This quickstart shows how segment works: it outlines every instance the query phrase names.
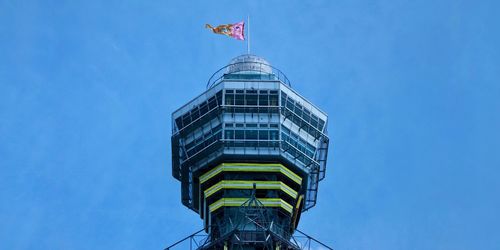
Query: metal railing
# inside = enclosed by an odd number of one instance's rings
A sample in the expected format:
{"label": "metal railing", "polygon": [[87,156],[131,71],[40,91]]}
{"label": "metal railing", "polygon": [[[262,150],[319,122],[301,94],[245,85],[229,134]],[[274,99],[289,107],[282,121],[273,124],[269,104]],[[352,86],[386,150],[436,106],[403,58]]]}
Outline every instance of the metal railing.
{"label": "metal railing", "polygon": [[[255,62],[239,62],[227,65],[215,72],[209,79],[207,83],[207,89],[212,87],[222,80],[227,76],[240,72],[246,72],[250,71],[259,73],[262,78],[250,79],[253,80],[277,80],[282,82],[290,87],[291,87],[291,83],[283,72],[276,68],[270,65],[265,63]],[[227,69],[231,68],[232,69],[238,68],[234,66],[243,65],[246,64],[259,65],[250,69],[244,67],[240,70],[233,71],[229,73],[226,73]],[[268,72],[268,69],[271,69],[271,72]],[[236,78],[229,78],[232,79],[238,79]]]}

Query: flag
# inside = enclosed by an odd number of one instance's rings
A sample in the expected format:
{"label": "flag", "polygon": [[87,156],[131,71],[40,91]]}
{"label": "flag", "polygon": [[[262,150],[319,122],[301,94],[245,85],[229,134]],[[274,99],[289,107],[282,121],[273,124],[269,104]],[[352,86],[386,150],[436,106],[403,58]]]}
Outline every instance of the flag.
{"label": "flag", "polygon": [[238,40],[245,40],[244,35],[244,27],[245,23],[243,21],[233,24],[228,24],[220,25],[216,27],[212,27],[210,24],[206,24],[205,28],[211,29],[214,33],[219,34],[225,35],[231,37],[232,37]]}

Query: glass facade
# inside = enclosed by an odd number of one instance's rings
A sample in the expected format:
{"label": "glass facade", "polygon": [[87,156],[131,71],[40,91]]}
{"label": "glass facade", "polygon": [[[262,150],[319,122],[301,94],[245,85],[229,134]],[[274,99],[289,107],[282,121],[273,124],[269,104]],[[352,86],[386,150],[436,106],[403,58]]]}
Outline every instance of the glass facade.
{"label": "glass facade", "polygon": [[[256,156],[271,156],[284,158],[308,176],[304,210],[314,206],[316,199],[317,184],[324,175],[328,140],[326,133],[326,115],[296,93],[290,88],[279,81],[259,82],[236,81],[230,77],[214,86],[211,94],[198,97],[193,103],[184,107],[182,111],[174,113],[173,141],[177,142],[172,153],[177,155],[178,163],[174,163],[174,176],[184,181],[191,191],[183,192],[183,202],[194,209],[198,206],[194,193],[194,187],[195,181],[189,171],[202,171],[206,163],[221,157],[229,155]],[[184,168],[184,178],[181,177]]]}
{"label": "glass facade", "polygon": [[[325,173],[329,139],[327,135],[327,115],[292,89],[286,77],[269,66],[257,67],[260,71],[252,71],[255,67],[244,67],[243,71],[233,64],[228,66],[230,70],[214,76],[209,81],[209,89],[173,113],[172,118],[172,175],[181,181],[183,204],[202,215],[209,213],[208,205],[222,199],[234,199],[248,196],[251,191],[247,189],[226,190],[214,193],[210,198],[204,197],[204,189],[224,180],[243,180],[281,181],[303,197],[304,205],[299,207],[304,211],[314,206],[316,202],[318,185]],[[208,185],[202,187],[199,177],[222,162],[280,163],[300,178],[300,184],[291,183],[284,174],[270,174],[265,171],[257,173],[230,173],[215,177]],[[296,197],[292,198],[281,190],[259,190],[258,197],[273,199],[280,199],[289,206],[298,207]],[[221,208],[216,214],[225,213],[233,208]],[[251,72],[244,70],[251,68]]]}
{"label": "glass facade", "polygon": [[316,115],[312,112],[293,99],[289,97],[286,93],[282,92],[281,95],[282,110],[282,114],[288,119],[289,119],[299,127],[304,130],[311,135],[316,139],[323,135],[323,130],[325,125],[325,121],[321,119]]}

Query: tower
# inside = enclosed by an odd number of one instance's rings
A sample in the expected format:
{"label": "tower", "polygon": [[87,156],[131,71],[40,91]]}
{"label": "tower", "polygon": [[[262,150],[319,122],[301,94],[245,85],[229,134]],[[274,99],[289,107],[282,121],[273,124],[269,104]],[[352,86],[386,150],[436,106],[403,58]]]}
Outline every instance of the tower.
{"label": "tower", "polygon": [[208,82],[206,91],[177,110],[172,115],[172,174],[181,184],[181,198],[184,205],[199,214],[204,224],[204,229],[208,236],[199,249],[298,249],[297,245],[290,240],[298,225],[301,213],[313,207],[316,203],[319,182],[325,177],[325,172],[329,141],[327,134],[327,115],[291,88],[290,82],[285,75],[262,58],[252,55],[243,55],[235,58],[226,66],[214,73]]}

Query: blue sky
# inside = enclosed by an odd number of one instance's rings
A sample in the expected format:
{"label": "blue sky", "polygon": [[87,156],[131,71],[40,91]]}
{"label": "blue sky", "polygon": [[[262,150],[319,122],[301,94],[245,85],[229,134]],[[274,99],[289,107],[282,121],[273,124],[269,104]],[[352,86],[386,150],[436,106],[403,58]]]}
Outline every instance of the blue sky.
{"label": "blue sky", "polygon": [[500,183],[500,131],[500,45],[498,1],[201,1],[22,1],[3,0],[0,6],[0,249],[160,249],[203,227],[199,216],[180,205],[180,184],[170,176],[171,112],[205,90],[207,78],[232,58],[245,52],[244,43],[214,34],[203,28],[205,23],[217,24],[236,22],[251,14],[252,53],[262,56],[286,73],[294,88],[329,114],[329,134],[332,142],[326,178],[320,185],[318,205],[303,215],[299,228],[337,249],[497,249],[500,244]]}

